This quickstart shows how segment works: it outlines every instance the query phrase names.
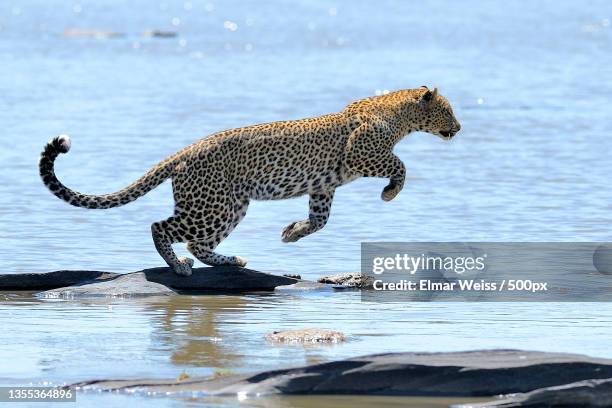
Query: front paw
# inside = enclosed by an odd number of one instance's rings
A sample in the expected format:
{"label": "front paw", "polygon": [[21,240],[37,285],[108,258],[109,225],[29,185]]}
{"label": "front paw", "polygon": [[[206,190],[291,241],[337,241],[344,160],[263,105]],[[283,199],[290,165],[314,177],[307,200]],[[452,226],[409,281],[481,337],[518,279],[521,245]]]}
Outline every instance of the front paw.
{"label": "front paw", "polygon": [[303,220],[298,222],[294,222],[286,226],[282,232],[282,242],[288,243],[289,242],[295,242],[304,236],[303,232],[304,230],[304,224]]}
{"label": "front paw", "polygon": [[381,197],[383,201],[389,201],[393,199],[398,195],[402,188],[392,183],[388,184],[383,190],[381,194]]}

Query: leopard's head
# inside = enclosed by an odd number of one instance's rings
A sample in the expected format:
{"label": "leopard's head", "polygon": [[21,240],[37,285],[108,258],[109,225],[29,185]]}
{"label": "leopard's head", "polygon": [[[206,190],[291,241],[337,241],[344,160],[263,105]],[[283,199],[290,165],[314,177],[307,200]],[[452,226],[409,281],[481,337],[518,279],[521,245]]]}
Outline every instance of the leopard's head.
{"label": "leopard's head", "polygon": [[445,140],[451,139],[461,128],[459,121],[455,117],[450,104],[446,98],[439,94],[437,88],[430,90],[426,87],[421,87],[422,92],[418,99],[416,118],[416,125],[418,130],[424,131],[438,136]]}

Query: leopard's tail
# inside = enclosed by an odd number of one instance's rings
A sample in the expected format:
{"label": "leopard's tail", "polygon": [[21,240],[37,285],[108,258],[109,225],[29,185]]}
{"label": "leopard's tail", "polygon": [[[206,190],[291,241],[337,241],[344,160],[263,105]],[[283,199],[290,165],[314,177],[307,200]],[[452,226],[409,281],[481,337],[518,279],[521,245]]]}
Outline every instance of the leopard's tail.
{"label": "leopard's tail", "polygon": [[70,138],[66,135],[61,135],[49,141],[42,152],[39,163],[39,171],[43,182],[52,193],[59,198],[74,206],[93,209],[106,209],[121,206],[133,201],[147,193],[162,183],[172,175],[174,161],[171,157],[160,163],[154,167],[132,184],[114,193],[101,195],[93,195],[83,194],[72,190],[61,183],[57,178],[54,171],[54,162],[59,154],[68,152],[71,146]]}

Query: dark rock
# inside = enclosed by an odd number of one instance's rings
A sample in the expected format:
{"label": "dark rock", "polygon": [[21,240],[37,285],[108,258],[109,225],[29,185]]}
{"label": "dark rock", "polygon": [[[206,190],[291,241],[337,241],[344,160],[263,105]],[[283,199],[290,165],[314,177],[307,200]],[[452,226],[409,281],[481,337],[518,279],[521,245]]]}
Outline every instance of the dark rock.
{"label": "dark rock", "polygon": [[97,271],[72,270],[63,270],[54,272],[40,273],[35,273],[13,274],[0,275],[0,290],[4,291],[11,290],[25,290],[29,291],[53,289],[63,287],[89,282],[103,281],[108,279],[112,279],[120,275],[119,274]]}
{"label": "dark rock", "polygon": [[265,273],[245,268],[232,266],[218,266],[214,267],[195,268],[192,275],[188,277],[178,275],[170,271],[169,268],[155,268],[147,269],[142,271],[148,281],[159,283],[180,291],[253,291],[262,290],[266,291],[273,290],[277,286],[294,284],[298,282],[298,279]]}
{"label": "dark rock", "polygon": [[514,394],[502,399],[489,402],[465,405],[461,405],[456,408],[486,408],[491,407],[502,408],[525,407],[536,408],[559,407],[612,407],[612,378],[607,379],[578,381],[574,383],[534,390],[528,393],[520,394]]}
{"label": "dark rock", "polygon": [[287,277],[268,274],[240,267],[221,266],[217,267],[195,268],[192,275],[188,277],[176,275],[168,268],[153,268],[126,274],[120,274],[92,271],[60,271],[37,274],[20,274],[0,275],[0,290],[48,290],[39,294],[44,297],[107,296],[127,296],[160,295],[187,292],[224,292],[271,291],[277,286],[294,284],[301,281]]}
{"label": "dark rock", "polygon": [[493,350],[453,353],[395,353],[368,356],[290,369],[284,369],[251,374],[232,375],[215,380],[195,378],[179,383],[175,380],[97,380],[74,384],[85,389],[113,391],[117,390],[161,392],[180,392],[203,391],[212,395],[303,394],[403,395],[407,396],[458,397],[479,397],[515,393],[526,393],[533,390],[586,380],[612,378],[612,360],[598,359],[577,355],[511,350]]}

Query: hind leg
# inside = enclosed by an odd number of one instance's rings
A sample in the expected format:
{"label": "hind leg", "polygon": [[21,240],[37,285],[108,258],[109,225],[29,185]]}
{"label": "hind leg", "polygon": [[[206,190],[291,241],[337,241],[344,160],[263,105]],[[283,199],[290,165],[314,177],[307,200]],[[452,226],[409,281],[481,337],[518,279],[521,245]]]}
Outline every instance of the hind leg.
{"label": "hind leg", "polygon": [[214,248],[217,244],[211,244],[208,242],[190,241],[187,246],[188,251],[192,253],[198,260],[207,265],[213,266],[226,265],[243,267],[247,263],[246,259],[239,256],[227,256],[214,252]]}
{"label": "hind leg", "polygon": [[193,260],[185,257],[177,257],[172,248],[172,244],[178,242],[183,242],[181,230],[180,217],[171,217],[166,220],[154,223],[151,226],[153,240],[156,248],[161,257],[165,260],[168,265],[176,274],[181,275],[188,276],[192,274]]}
{"label": "hind leg", "polygon": [[309,216],[306,220],[294,222],[286,226],[282,233],[282,242],[294,242],[302,238],[319,230],[325,226],[329,218],[332,203],[334,194],[334,190],[317,193],[310,195],[309,204]]}
{"label": "hind leg", "polygon": [[249,202],[247,198],[242,200],[237,200],[231,207],[231,211],[229,219],[219,218],[212,216],[206,217],[206,223],[207,227],[201,228],[196,235],[196,239],[189,241],[187,248],[197,259],[206,264],[211,266],[224,265],[230,265],[243,267],[247,263],[246,259],[239,256],[227,256],[216,253],[214,250],[221,241],[229,235],[238,224],[245,217]]}

